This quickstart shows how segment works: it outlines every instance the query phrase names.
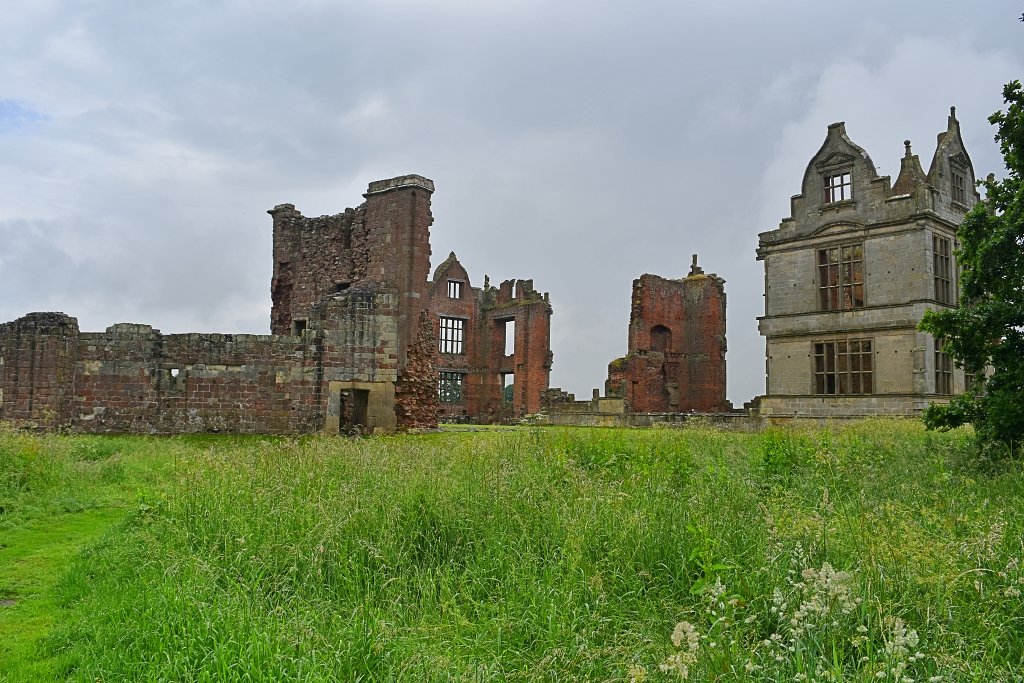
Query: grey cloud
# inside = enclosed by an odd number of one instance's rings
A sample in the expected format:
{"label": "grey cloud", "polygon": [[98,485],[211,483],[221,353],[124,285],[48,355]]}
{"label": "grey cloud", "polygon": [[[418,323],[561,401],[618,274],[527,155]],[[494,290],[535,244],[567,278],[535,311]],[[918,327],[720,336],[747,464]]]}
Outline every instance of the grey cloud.
{"label": "grey cloud", "polygon": [[763,390],[763,348],[756,332],[763,273],[754,258],[757,233],[777,224],[830,120],[842,119],[884,172],[894,173],[904,136],[925,156],[944,123],[945,107],[955,103],[979,174],[997,164],[985,116],[998,106],[999,84],[1022,71],[1024,43],[1016,14],[996,2],[949,21],[956,3],[862,3],[809,13],[805,2],[640,3],[569,2],[200,2],[32,4],[0,18],[9,40],[0,45],[0,99],[13,100],[49,118],[19,135],[0,139],[0,320],[59,305],[91,330],[128,319],[170,330],[266,331],[269,320],[270,206],[291,201],[309,216],[357,205],[368,181],[412,171],[435,179],[433,261],[455,249],[475,282],[529,276],[553,299],[554,382],[583,395],[603,383],[606,363],[624,352],[631,281],[645,271],[680,277],[697,251],[705,269],[725,276],[729,305],[730,398],[738,404]]}

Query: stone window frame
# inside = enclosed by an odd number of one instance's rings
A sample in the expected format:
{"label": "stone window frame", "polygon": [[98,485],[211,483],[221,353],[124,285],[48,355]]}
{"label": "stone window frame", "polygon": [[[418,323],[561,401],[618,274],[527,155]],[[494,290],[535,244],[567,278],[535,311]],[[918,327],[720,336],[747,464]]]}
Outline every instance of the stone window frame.
{"label": "stone window frame", "polygon": [[960,154],[949,158],[950,182],[950,195],[953,203],[966,208],[968,204],[967,200],[968,194],[967,189],[968,185],[969,171]]}
{"label": "stone window frame", "polygon": [[[815,275],[817,294],[817,310],[823,312],[841,311],[862,309],[866,307],[865,265],[866,260],[864,242],[860,241],[839,243],[815,248]],[[832,260],[834,251],[837,260]],[[846,251],[849,250],[849,259]]]}
{"label": "stone window frame", "polygon": [[438,348],[440,353],[455,355],[461,355],[465,353],[465,342],[466,318],[442,315],[439,318]]}
{"label": "stone window frame", "polygon": [[933,290],[934,300],[942,304],[952,306],[956,304],[956,290],[952,258],[953,244],[953,239],[933,232]]}
{"label": "stone window frame", "polygon": [[853,170],[851,166],[829,169],[822,174],[824,198],[824,204],[833,204],[853,200]]}
{"label": "stone window frame", "polygon": [[462,299],[463,284],[464,285],[463,281],[455,279],[447,279],[447,291],[449,299]]}
{"label": "stone window frame", "polygon": [[811,347],[811,393],[816,396],[856,396],[871,395],[875,393],[875,346],[874,339],[869,337],[843,337],[813,341]]}
{"label": "stone window frame", "polygon": [[464,402],[465,372],[445,370],[440,370],[438,378],[438,396],[441,403],[447,404]]}
{"label": "stone window frame", "polygon": [[935,383],[934,390],[937,395],[953,395],[953,364],[952,357],[943,351],[942,339],[935,338],[934,343],[933,356],[934,364],[934,379]]}

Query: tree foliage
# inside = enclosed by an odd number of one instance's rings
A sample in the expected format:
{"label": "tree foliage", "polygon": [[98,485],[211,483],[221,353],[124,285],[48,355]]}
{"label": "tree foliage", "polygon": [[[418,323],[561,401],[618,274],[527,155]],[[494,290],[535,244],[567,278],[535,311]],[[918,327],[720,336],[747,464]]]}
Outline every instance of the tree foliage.
{"label": "tree foliage", "polygon": [[1008,169],[1005,178],[997,181],[991,174],[983,183],[988,198],[968,214],[959,229],[960,305],[956,310],[928,311],[919,327],[943,340],[944,349],[975,381],[970,392],[954,398],[948,405],[931,405],[923,416],[928,428],[945,429],[972,422],[981,443],[987,446],[1002,443],[1017,451],[1024,438],[1024,90],[1019,80],[1004,86],[1003,94],[1008,110],[994,113],[988,120],[999,130],[995,135]]}

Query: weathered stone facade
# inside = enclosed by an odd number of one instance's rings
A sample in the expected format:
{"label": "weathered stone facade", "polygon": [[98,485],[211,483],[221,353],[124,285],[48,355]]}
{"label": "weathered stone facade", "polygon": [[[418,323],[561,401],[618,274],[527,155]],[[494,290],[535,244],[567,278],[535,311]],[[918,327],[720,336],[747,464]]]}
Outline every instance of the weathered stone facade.
{"label": "weathered stone facade", "polygon": [[978,201],[972,164],[964,146],[953,110],[941,134],[927,175],[907,140],[899,177],[891,186],[889,176],[879,177],[868,154],[848,138],[843,122],[830,125],[824,145],[807,164],[801,194],[793,196],[791,216],[782,220],[778,229],[760,234],[757,258],[765,263],[765,315],[759,319],[759,330],[766,339],[767,392],[760,402],[761,415],[769,419],[919,414],[931,401],[945,401],[965,388],[965,377],[941,350],[941,343],[915,328],[926,310],[957,305],[956,229],[967,211]]}
{"label": "weathered stone facade", "polygon": [[706,274],[698,267],[695,255],[689,275],[681,279],[668,279],[648,274],[634,280],[627,355],[609,363],[605,394],[625,399],[628,411],[638,413],[722,412],[732,409],[726,398],[726,301],[723,278]]}
{"label": "weathered stone facade", "polygon": [[[206,431],[276,433],[375,431],[436,426],[438,414],[439,366],[452,360],[439,353],[438,316],[445,309],[434,300],[429,274],[432,181],[414,174],[371,183],[361,206],[331,217],[305,218],[289,203],[272,208],[274,239],[271,335],[193,334],[164,335],[147,325],[117,324],[100,333],[80,333],[76,319],[60,313],[34,313],[0,326],[0,419],[87,432],[145,432],[164,433]],[[465,404],[466,418],[489,420],[520,414],[539,404],[550,367],[548,320],[551,306],[525,281],[520,281],[522,306],[507,311],[535,335],[524,340],[523,369],[524,382],[507,409],[493,387],[507,365],[505,357],[495,360],[490,353],[469,356],[469,366],[483,388],[480,400]],[[483,288],[479,329],[487,329],[488,314],[500,308],[500,296]],[[541,314],[531,304],[542,301]]]}

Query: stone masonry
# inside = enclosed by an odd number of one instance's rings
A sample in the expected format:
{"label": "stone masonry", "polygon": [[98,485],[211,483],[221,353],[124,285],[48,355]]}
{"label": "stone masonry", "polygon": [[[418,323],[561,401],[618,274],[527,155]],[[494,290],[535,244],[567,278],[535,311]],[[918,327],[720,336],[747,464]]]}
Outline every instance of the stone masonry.
{"label": "stone masonry", "polygon": [[951,110],[946,130],[939,134],[935,152],[927,174],[907,140],[899,176],[893,185],[888,176],[879,176],[868,154],[848,137],[843,122],[830,125],[823,145],[806,166],[801,193],[792,198],[792,212],[776,230],[761,233],[757,256],[765,266],[765,315],[759,319],[759,330],[766,339],[767,393],[760,402],[761,415],[770,420],[878,415],[915,415],[933,401],[945,401],[965,389],[965,376],[942,351],[941,342],[915,328],[926,310],[956,306],[957,298],[956,230],[968,210],[978,201],[972,163],[963,145],[955,111]]}
{"label": "stone masonry", "polygon": [[[76,319],[61,313],[32,313],[0,327],[0,419],[72,431],[168,433],[206,431],[268,433],[378,431],[435,426],[439,415],[439,367],[454,361],[440,353],[437,324],[444,307],[435,300],[429,274],[432,181],[414,174],[370,183],[363,205],[333,216],[305,218],[289,203],[272,208],[274,244],[270,335],[210,334],[162,334],[146,324],[116,324],[99,333],[80,333]],[[551,311],[545,294],[540,313],[533,313],[538,296],[527,281],[515,281],[522,290],[521,307],[506,307],[504,315],[523,317],[524,345],[536,362],[521,354],[523,383],[517,382],[512,402],[506,406],[497,383],[502,372],[520,369],[490,355],[470,354],[467,366],[479,381],[479,399],[463,404],[468,419],[496,420],[534,410],[546,386],[550,360],[547,321]],[[482,310],[501,309],[501,296],[484,292]],[[488,314],[473,319],[480,329],[487,329]]]}
{"label": "stone masonry", "polygon": [[441,379],[441,411],[445,419],[468,419],[488,423],[518,418],[542,410],[542,396],[548,387],[553,357],[550,347],[550,319],[552,311],[548,294],[535,291],[532,280],[506,280],[495,289],[486,277],[482,288],[473,287],[467,272],[453,252],[435,271],[429,292],[429,304],[432,316],[439,326],[461,325],[464,331],[461,345],[442,342],[438,368]]}
{"label": "stone masonry", "polygon": [[723,412],[732,409],[726,398],[726,301],[723,278],[702,272],[695,254],[689,275],[681,279],[670,279],[648,274],[634,280],[627,355],[609,364],[605,395],[625,399],[628,411],[635,413]]}

